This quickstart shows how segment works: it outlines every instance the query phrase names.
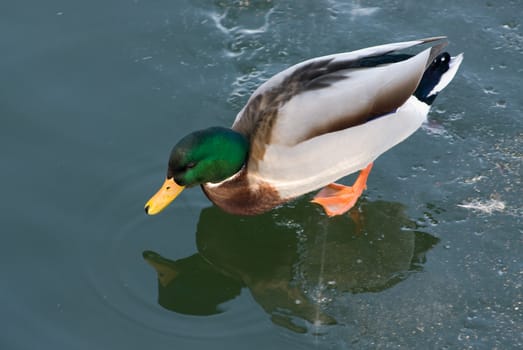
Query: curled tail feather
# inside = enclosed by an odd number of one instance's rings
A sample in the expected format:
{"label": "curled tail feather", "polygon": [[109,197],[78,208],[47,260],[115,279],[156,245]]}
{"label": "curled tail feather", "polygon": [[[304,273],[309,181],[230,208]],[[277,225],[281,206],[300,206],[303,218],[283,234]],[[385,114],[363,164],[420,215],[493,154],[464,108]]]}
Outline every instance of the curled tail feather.
{"label": "curled tail feather", "polygon": [[439,92],[443,90],[450,82],[454,77],[463,59],[463,53],[451,58],[448,52],[444,52],[435,57],[435,58],[426,70],[414,94],[419,100],[429,105],[431,105],[437,96]]}

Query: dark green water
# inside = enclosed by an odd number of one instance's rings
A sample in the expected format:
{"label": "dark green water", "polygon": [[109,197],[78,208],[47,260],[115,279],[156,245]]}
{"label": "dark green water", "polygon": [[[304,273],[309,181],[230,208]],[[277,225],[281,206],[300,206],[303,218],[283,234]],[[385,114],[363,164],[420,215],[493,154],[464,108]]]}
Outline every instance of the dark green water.
{"label": "dark green water", "polygon": [[[523,52],[522,5],[520,1],[281,1],[25,1],[0,3],[0,83],[1,209],[0,349],[390,349],[514,349],[523,347],[523,197],[521,169],[523,161],[523,101],[521,91]],[[213,125],[229,126],[257,84],[289,65],[311,57],[384,43],[447,34],[451,53],[465,52],[465,61],[454,81],[438,98],[427,123],[420,131],[376,161],[364,197],[350,215],[329,220],[306,197],[263,215],[245,218],[230,216],[213,207],[198,189],[185,192],[161,216],[146,217],[142,206],[163,180],[168,153],[174,142],[191,131]]]}

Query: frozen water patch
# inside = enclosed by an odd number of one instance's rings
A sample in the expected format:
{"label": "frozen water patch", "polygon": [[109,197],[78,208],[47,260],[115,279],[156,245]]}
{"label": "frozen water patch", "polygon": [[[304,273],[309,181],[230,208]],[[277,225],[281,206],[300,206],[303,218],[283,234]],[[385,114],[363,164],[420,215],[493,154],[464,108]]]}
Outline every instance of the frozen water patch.
{"label": "frozen water patch", "polygon": [[265,70],[254,70],[236,78],[232,84],[233,90],[227,100],[227,102],[231,104],[235,110],[240,110],[247,100],[250,95],[255,91],[257,87],[267,80],[269,77]]}
{"label": "frozen water patch", "polygon": [[428,120],[426,123],[422,124],[421,129],[425,131],[429,135],[442,137],[449,140],[453,140],[453,137],[442,124],[432,120]]}
{"label": "frozen water patch", "polygon": [[487,200],[475,199],[458,204],[458,206],[467,209],[488,214],[491,214],[495,212],[501,212],[505,211],[506,207],[506,203],[496,198],[492,198]]}
{"label": "frozen water patch", "polygon": [[263,16],[263,21],[260,26],[252,28],[248,28],[241,25],[237,25],[237,21],[233,21],[234,24],[230,24],[230,17],[238,16],[238,14],[231,14],[227,8],[223,13],[217,13],[215,12],[209,13],[209,17],[213,22],[216,28],[224,34],[229,36],[242,35],[248,35],[261,34],[266,33],[269,28],[270,18],[274,11],[274,7],[268,9]]}
{"label": "frozen water patch", "polygon": [[346,14],[350,15],[351,20],[355,20],[357,18],[362,17],[366,17],[371,16],[378,12],[382,8],[376,7],[364,7],[358,4],[352,3],[348,3],[337,1],[332,0],[328,2],[330,6],[331,12],[335,18],[338,14]]}
{"label": "frozen water patch", "polygon": [[368,16],[370,16],[374,14],[381,9],[377,7],[360,7],[356,5],[351,9],[350,13],[353,17]]}

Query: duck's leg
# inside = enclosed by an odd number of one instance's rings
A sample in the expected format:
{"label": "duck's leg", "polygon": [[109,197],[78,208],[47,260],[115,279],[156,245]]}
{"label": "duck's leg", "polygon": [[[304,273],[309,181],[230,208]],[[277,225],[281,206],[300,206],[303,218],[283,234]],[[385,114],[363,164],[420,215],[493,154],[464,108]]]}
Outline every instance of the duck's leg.
{"label": "duck's leg", "polygon": [[312,202],[320,204],[324,209],[326,213],[329,217],[344,214],[353,207],[358,199],[366,188],[366,182],[372,167],[373,163],[370,163],[365,169],[361,170],[358,177],[352,186],[346,186],[335,183],[330,184],[323,188],[314,198]]}

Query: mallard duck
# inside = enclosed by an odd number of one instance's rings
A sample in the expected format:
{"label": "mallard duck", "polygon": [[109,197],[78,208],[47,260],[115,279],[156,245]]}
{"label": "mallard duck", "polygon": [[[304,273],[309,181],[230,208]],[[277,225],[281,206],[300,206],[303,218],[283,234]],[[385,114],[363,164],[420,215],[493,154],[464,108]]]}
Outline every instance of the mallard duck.
{"label": "mallard duck", "polygon": [[[184,137],[173,147],[168,164],[166,180],[160,189],[145,205],[145,211],[151,215],[160,212],[186,187],[200,185],[209,199],[219,207],[230,213],[246,215],[262,213],[304,194],[322,188],[312,201],[322,206],[328,216],[340,215],[352,208],[365,188],[374,160],[380,155],[413,134],[426,119],[430,107],[439,92],[446,87],[455,75],[463,59],[463,54],[452,57],[442,49],[446,46],[445,36],[375,46],[351,52],[335,54],[311,59],[295,65],[275,75],[256,89],[234,121],[231,128],[212,127],[194,132]],[[353,186],[345,186],[334,182],[356,171],[361,171]],[[430,47],[414,55],[396,52],[427,43],[433,43]]]}

